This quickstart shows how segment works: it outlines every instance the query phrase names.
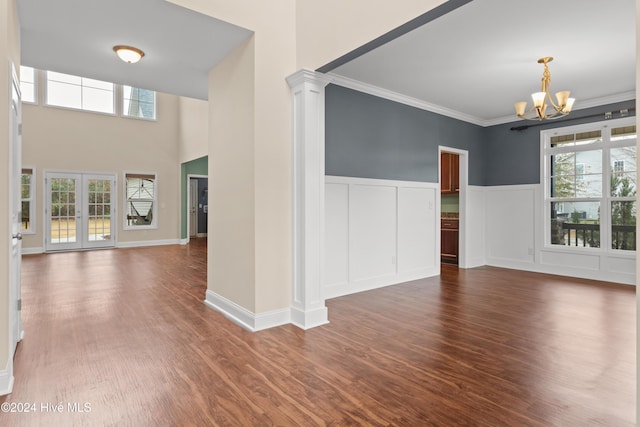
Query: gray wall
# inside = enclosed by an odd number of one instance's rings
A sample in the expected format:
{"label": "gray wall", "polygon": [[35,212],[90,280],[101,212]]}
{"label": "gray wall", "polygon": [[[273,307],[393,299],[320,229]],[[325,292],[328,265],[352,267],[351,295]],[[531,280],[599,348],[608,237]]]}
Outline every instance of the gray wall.
{"label": "gray wall", "polygon": [[[604,112],[618,112],[622,109],[630,109],[629,115],[634,117],[635,100],[574,111],[568,118],[557,121],[538,122],[521,120],[516,122],[485,128],[485,141],[487,156],[486,160],[485,185],[489,186],[504,185],[531,184],[540,183],[540,131],[560,127],[571,126],[584,123],[604,121]],[[512,127],[527,126],[532,126],[524,130],[511,130]],[[579,117],[595,115],[594,117],[579,118]],[[614,118],[618,118],[620,114],[614,114]]]}
{"label": "gray wall", "polygon": [[[540,130],[603,120],[605,111],[616,112],[623,108],[634,109],[636,101],[631,101],[574,111],[570,117],[561,121],[544,122],[544,126],[539,126],[540,122],[520,121],[486,128],[335,85],[329,85],[326,89],[326,146],[326,175],[426,182],[438,182],[438,145],[468,150],[469,154],[469,184],[483,186],[529,184],[540,183]],[[525,130],[511,130],[512,126],[535,125]],[[575,118],[595,114],[599,116],[581,119]]]}
{"label": "gray wall", "polygon": [[475,125],[335,85],[329,85],[326,89],[326,174],[330,175],[425,182],[438,182],[438,145],[469,150],[469,183],[473,185],[484,185],[484,154],[482,148],[483,128]]}

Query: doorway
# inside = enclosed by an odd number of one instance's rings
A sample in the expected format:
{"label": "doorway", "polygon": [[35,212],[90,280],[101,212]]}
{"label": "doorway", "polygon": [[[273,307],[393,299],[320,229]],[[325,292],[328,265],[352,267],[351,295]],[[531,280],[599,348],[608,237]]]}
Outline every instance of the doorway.
{"label": "doorway", "polygon": [[188,208],[187,222],[188,238],[207,237],[207,222],[209,206],[208,205],[208,177],[205,175],[196,175],[188,174],[188,199],[187,210]]}
{"label": "doorway", "polygon": [[115,174],[69,173],[45,172],[46,203],[45,212],[45,251],[73,250],[95,248],[115,247]]}
{"label": "doorway", "polygon": [[463,268],[465,267],[465,221],[466,197],[468,181],[468,151],[446,147],[439,147],[440,195],[440,244],[441,262],[455,264]]}

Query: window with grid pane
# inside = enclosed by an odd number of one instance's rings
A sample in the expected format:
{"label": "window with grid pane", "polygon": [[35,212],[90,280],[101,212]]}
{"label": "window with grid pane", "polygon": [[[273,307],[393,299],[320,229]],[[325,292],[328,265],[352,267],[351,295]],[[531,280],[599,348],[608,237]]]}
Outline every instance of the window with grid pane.
{"label": "window with grid pane", "polygon": [[36,103],[36,71],[33,67],[20,66],[20,81],[21,101],[28,103]]}
{"label": "window with grid pane", "polygon": [[156,95],[155,91],[139,88],[124,85],[122,88],[122,115],[126,117],[132,117],[152,120],[156,120]]}
{"label": "window with grid pane", "polygon": [[22,233],[35,233],[35,207],[34,200],[35,188],[34,190],[35,182],[35,171],[31,168],[23,168],[21,176],[21,224]]}
{"label": "window with grid pane", "polygon": [[115,114],[114,101],[115,92],[113,83],[66,74],[48,71],[46,73],[46,104],[48,105],[111,114]]}
{"label": "window with grid pane", "polygon": [[545,178],[545,213],[547,232],[546,243],[558,247],[602,248],[608,250],[635,250],[636,234],[635,230],[636,218],[636,131],[632,118],[585,125],[543,131]]}
{"label": "window with grid pane", "polygon": [[155,228],[157,221],[156,217],[157,185],[156,174],[132,173],[125,173],[125,194],[126,200],[124,229],[134,229],[144,227],[151,228]]}

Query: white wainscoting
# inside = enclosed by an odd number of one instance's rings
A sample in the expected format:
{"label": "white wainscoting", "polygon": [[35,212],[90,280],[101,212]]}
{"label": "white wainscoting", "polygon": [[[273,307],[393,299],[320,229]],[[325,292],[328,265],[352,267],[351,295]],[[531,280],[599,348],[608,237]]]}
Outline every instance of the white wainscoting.
{"label": "white wainscoting", "polygon": [[461,219],[465,224],[465,235],[461,237],[462,241],[460,247],[461,252],[464,251],[464,264],[460,267],[467,268],[472,268],[486,265],[486,258],[485,254],[486,240],[485,226],[486,220],[486,204],[485,197],[486,193],[484,187],[472,186],[467,186],[466,203]]}
{"label": "white wainscoting", "polygon": [[549,247],[544,245],[544,213],[541,195],[541,184],[521,185],[484,187],[485,208],[486,264],[494,266],[614,282],[634,285],[636,280],[635,253],[616,252],[575,248],[571,250],[561,247]]}
{"label": "white wainscoting", "polygon": [[438,208],[439,204],[439,191],[436,183],[426,183],[327,176],[325,191],[325,268],[323,292],[325,299],[436,275],[440,272]]}

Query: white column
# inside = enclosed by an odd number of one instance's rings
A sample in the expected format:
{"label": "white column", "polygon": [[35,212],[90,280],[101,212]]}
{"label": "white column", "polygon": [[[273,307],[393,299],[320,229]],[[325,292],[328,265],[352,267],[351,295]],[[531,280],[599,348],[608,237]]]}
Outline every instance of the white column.
{"label": "white column", "polygon": [[293,279],[291,322],[302,329],[307,329],[328,323],[328,314],[322,290],[324,273],[325,159],[325,117],[324,88],[331,80],[323,74],[303,69],[286,78],[292,92],[293,132]]}

